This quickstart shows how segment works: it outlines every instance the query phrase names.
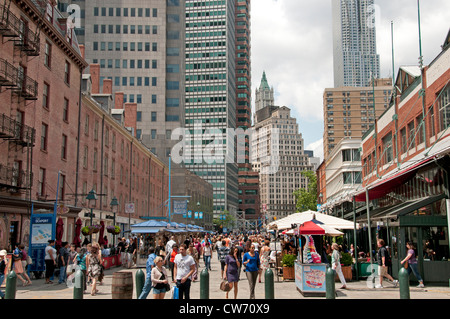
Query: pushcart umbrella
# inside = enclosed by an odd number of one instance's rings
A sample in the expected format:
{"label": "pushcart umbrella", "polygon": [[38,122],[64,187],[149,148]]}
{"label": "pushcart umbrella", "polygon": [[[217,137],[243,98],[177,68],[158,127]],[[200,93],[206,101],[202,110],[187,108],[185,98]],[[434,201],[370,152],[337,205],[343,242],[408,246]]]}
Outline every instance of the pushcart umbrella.
{"label": "pushcart umbrella", "polygon": [[[336,229],[354,229],[355,226],[353,222],[340,218],[336,217],[313,211],[305,211],[307,212],[295,213],[290,215],[282,219],[272,222],[268,224],[267,229],[276,229],[280,230],[291,229],[291,224],[301,224],[308,221],[315,219],[320,222],[329,227]],[[359,224],[356,224],[356,229],[359,229]]]}

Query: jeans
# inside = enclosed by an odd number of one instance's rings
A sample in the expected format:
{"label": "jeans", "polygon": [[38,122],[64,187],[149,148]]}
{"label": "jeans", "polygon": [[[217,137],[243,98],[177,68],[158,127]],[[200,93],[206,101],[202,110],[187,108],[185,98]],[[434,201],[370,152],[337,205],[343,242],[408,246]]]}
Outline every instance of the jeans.
{"label": "jeans", "polygon": [[174,278],[174,262],[169,261],[169,267],[171,271],[172,279],[172,281],[176,280]]}
{"label": "jeans", "polygon": [[250,299],[255,299],[255,291],[256,281],[258,277],[258,271],[252,271],[254,272],[247,271],[246,274],[249,283],[250,289]]}
{"label": "jeans", "polygon": [[418,264],[416,263],[412,264],[407,265],[409,266],[407,270],[408,270],[408,274],[411,274],[412,271],[419,282],[423,282],[423,280],[420,275],[418,268]]}
{"label": "jeans", "polygon": [[144,286],[140,295],[138,298],[139,299],[146,299],[148,295],[151,291],[153,287],[152,288],[151,274],[148,274],[146,279],[145,282]]}
{"label": "jeans", "polygon": [[58,283],[62,283],[66,281],[66,266],[61,266],[60,268],[59,279]]}
{"label": "jeans", "polygon": [[206,268],[210,270],[211,270],[211,256],[204,256],[203,259],[204,259],[205,267]]}
{"label": "jeans", "polygon": [[[190,291],[191,281],[192,280],[188,279],[183,283],[181,283],[181,280],[177,280],[177,281],[176,285],[179,291],[179,299],[183,299],[189,300],[190,298]],[[184,298],[183,297],[184,295]]]}
{"label": "jeans", "polygon": [[[0,274],[0,286],[1,286],[4,280],[5,276],[4,274]],[[5,297],[5,295],[0,289],[0,297],[3,298]]]}

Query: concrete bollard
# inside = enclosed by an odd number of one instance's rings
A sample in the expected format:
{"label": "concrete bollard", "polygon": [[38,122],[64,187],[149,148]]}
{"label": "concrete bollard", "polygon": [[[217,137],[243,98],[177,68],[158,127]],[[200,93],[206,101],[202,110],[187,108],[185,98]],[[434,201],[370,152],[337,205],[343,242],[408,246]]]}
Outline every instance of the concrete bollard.
{"label": "concrete bollard", "polygon": [[[136,289],[137,299],[138,299],[142,292],[145,282],[145,276],[144,272],[140,269],[136,272],[135,279],[136,285]],[[149,273],[148,275],[150,275]]]}
{"label": "concrete bollard", "polygon": [[73,299],[83,299],[84,289],[84,282],[85,284],[84,276],[83,272],[79,269],[78,269],[75,274],[75,281],[73,289]]}
{"label": "concrete bollard", "polygon": [[400,299],[410,299],[410,292],[409,279],[409,275],[408,270],[403,267],[402,267],[399,272],[399,277],[398,275],[399,280],[400,292]]}
{"label": "concrete bollard", "polygon": [[264,274],[265,282],[265,299],[275,299],[274,296],[274,277],[273,272],[269,267]]}
{"label": "concrete bollard", "polygon": [[329,266],[326,272],[326,299],[335,299],[336,292],[335,291],[335,271],[330,267]]}
{"label": "concrete bollard", "polygon": [[6,299],[15,299],[16,295],[16,288],[17,276],[15,272],[13,271],[12,271],[7,275],[6,280],[5,300]]}
{"label": "concrete bollard", "polygon": [[209,299],[209,274],[207,268],[206,268],[202,270],[200,274],[200,299]]}

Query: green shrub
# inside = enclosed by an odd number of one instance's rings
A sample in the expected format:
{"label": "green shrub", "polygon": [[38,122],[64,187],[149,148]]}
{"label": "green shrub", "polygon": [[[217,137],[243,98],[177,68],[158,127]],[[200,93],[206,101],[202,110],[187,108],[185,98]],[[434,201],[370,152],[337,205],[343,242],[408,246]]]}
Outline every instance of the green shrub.
{"label": "green shrub", "polygon": [[295,259],[296,261],[297,257],[296,255],[285,254],[283,257],[282,261],[282,265],[285,267],[294,267]]}
{"label": "green shrub", "polygon": [[341,255],[341,264],[343,264],[345,266],[351,266],[353,262],[353,261],[352,257],[350,253],[346,253],[342,252]]}

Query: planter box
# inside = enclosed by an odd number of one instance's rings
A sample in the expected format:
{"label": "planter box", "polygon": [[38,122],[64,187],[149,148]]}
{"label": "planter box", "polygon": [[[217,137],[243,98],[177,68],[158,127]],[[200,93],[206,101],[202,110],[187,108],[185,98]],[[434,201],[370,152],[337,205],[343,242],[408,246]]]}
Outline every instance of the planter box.
{"label": "planter box", "polygon": [[295,278],[295,268],[293,267],[284,267],[283,265],[283,280],[294,280]]}
{"label": "planter box", "polygon": [[[350,266],[341,266],[342,272],[346,281],[351,281],[352,279],[352,267]],[[338,276],[336,273],[335,280],[337,282],[339,282],[340,281]]]}

